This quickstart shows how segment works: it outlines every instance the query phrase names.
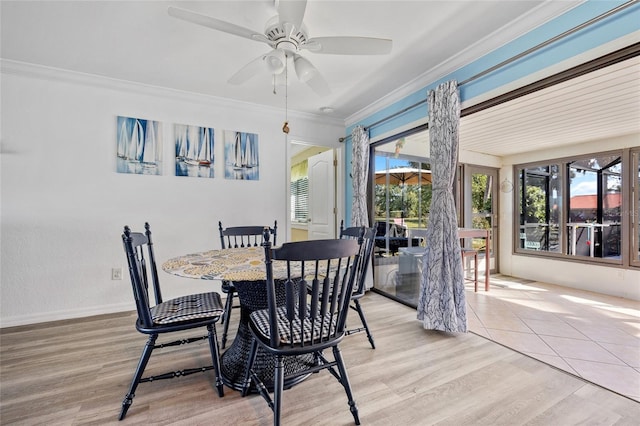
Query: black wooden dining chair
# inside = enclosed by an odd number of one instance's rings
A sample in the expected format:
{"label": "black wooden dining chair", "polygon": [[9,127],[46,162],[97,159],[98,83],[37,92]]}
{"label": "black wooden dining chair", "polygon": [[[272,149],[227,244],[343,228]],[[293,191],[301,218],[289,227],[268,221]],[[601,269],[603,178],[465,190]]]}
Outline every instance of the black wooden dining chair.
{"label": "black wooden dining chair", "polygon": [[[187,295],[163,301],[156,265],[149,223],[145,223],[145,233],[134,232],[126,225],[122,237],[124,248],[127,258],[129,270],[138,317],[136,323],[136,330],[149,336],[140,358],[128,391],[123,401],[119,420],[123,420],[133,401],[138,383],[183,376],[212,369],[215,369],[215,384],[220,398],[224,395],[222,379],[220,373],[220,360],[215,323],[219,321],[223,311],[220,294],[213,292]],[[191,368],[144,378],[142,376],[154,349],[200,341],[208,339],[212,361],[212,365],[196,368]],[[205,327],[208,335],[188,338],[181,336],[179,340],[166,343],[155,343],[161,334]],[[149,292],[151,287],[155,297],[155,305],[150,301]]]}
{"label": "black wooden dining chair", "polygon": [[[222,249],[260,246],[263,242],[263,236],[264,226],[240,226],[223,228],[219,220],[219,230],[221,245]],[[230,318],[232,310],[241,306],[233,304],[237,291],[232,281],[225,281],[222,281],[221,291],[226,294],[224,313],[222,320],[223,326],[223,332],[221,342],[223,349],[226,345]],[[274,223],[273,228],[270,228],[270,232],[273,237],[273,244],[276,245],[277,235],[277,219]]]}
{"label": "black wooden dining chair", "polygon": [[[362,244],[355,240],[339,239],[306,241],[286,243],[278,248],[272,248],[267,229],[264,236],[267,300],[268,308],[251,312],[249,325],[254,338],[250,352],[242,395],[246,395],[253,383],[274,413],[274,425],[280,425],[280,420],[284,386],[284,357],[311,353],[314,360],[308,367],[287,376],[287,380],[326,369],[342,384],[347,395],[349,407],[356,424],[360,424],[357,407],[353,397],[345,365],[338,345],[345,335],[346,323],[351,296],[356,279],[357,270]],[[275,357],[273,399],[266,386],[253,369],[259,347]],[[286,261],[287,278],[276,281],[273,272],[273,261]],[[276,295],[276,285],[286,287],[284,304],[278,303]],[[324,351],[332,348],[333,360],[328,360]]]}
{"label": "black wooden dining chair", "polygon": [[362,327],[346,329],[346,334],[349,335],[365,331],[368,339],[372,348],[375,349],[374,339],[367,323],[366,318],[359,299],[364,296],[366,289],[366,278],[368,269],[371,262],[372,251],[375,243],[375,228],[367,228],[355,227],[344,228],[344,222],[342,221],[340,227],[340,238],[345,239],[353,239],[358,240],[362,238],[361,256],[356,267],[357,272],[356,277],[356,282],[351,297],[352,304],[349,307],[357,312],[362,323]]}

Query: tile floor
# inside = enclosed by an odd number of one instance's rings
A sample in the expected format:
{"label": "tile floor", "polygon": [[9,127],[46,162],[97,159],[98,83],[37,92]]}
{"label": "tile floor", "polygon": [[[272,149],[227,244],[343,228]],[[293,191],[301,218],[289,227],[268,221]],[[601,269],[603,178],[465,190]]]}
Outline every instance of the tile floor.
{"label": "tile floor", "polygon": [[470,331],[585,379],[596,384],[640,402],[640,302],[545,283],[514,279],[510,277],[497,275],[491,277],[491,287],[489,292],[483,291],[483,287],[475,294],[472,285],[467,285],[468,321]]}

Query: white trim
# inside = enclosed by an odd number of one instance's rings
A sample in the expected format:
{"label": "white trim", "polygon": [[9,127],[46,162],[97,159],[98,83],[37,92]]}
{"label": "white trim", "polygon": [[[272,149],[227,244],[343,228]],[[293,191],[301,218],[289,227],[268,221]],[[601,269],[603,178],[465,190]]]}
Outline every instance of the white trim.
{"label": "white trim", "polygon": [[[209,104],[213,102],[224,108],[238,110],[243,112],[253,112],[264,114],[266,110],[271,114],[285,116],[285,109],[225,98],[134,82],[91,74],[6,59],[0,59],[0,69],[2,74],[9,74],[53,81],[59,81],[82,85],[109,89],[149,96],[156,96],[194,103]],[[318,123],[344,126],[344,120],[330,117],[325,114],[313,114],[304,112],[288,110],[289,121],[293,118],[303,119]]]}
{"label": "white trim", "polygon": [[3,318],[0,328],[3,328],[41,323],[46,322],[72,319],[122,312],[134,311],[136,307],[129,303],[119,304],[101,306],[63,311],[55,311],[42,314],[38,314],[19,316],[12,316],[7,318]]}

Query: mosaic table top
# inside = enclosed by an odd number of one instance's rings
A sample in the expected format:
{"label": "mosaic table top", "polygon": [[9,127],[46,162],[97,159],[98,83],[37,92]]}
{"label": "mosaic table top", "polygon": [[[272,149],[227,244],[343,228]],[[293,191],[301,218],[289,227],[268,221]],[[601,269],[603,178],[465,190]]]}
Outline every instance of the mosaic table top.
{"label": "mosaic table top", "polygon": [[[162,269],[169,273],[185,277],[212,280],[245,281],[266,280],[266,268],[264,262],[264,247],[260,247],[235,248],[220,250],[213,250],[176,257],[167,261],[162,264]],[[286,278],[286,262],[273,261],[274,278]]]}

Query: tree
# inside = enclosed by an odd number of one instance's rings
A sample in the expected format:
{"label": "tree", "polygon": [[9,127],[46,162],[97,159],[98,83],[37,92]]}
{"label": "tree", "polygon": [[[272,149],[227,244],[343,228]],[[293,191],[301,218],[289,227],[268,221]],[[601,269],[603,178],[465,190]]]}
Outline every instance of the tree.
{"label": "tree", "polygon": [[546,200],[545,194],[541,187],[533,186],[527,186],[526,191],[525,206],[526,204],[526,223],[547,223]]}

